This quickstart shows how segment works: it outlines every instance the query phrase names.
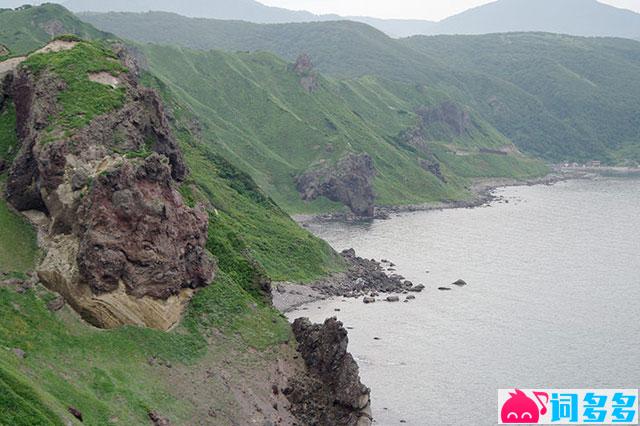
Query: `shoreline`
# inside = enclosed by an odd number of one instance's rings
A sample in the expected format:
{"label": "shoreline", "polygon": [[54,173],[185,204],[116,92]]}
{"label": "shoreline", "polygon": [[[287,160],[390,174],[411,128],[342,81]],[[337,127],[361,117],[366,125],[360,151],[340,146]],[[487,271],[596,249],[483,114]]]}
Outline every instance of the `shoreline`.
{"label": "shoreline", "polygon": [[[285,314],[302,308],[311,303],[338,297],[351,298],[367,298],[369,303],[386,302],[387,294],[402,295],[416,295],[422,290],[416,291],[415,287],[424,287],[420,284],[415,286],[397,273],[392,262],[385,260],[363,259],[357,256],[353,250],[346,250],[342,254],[349,265],[347,271],[334,274],[308,284],[285,282],[273,282],[272,295],[274,307]],[[559,182],[580,179],[595,179],[602,176],[633,176],[640,175],[640,169],[603,167],[595,168],[570,168],[556,167],[552,172],[540,178],[519,180],[502,178],[476,179],[472,184],[470,189],[473,194],[470,200],[399,206],[381,206],[376,208],[376,215],[370,219],[364,219],[345,213],[332,213],[316,215],[298,215],[293,217],[301,226],[307,227],[311,224],[338,222],[354,223],[369,220],[389,220],[393,214],[466,208],[467,209],[477,208],[499,201],[501,197],[494,194],[496,189],[517,186],[553,185]],[[398,302],[403,300],[392,300]]]}
{"label": "shoreline", "polygon": [[415,284],[396,272],[394,264],[388,260],[367,259],[357,256],[354,249],[344,250],[341,254],[348,266],[346,271],[332,274],[326,277],[306,285],[297,283],[283,282],[274,282],[271,289],[272,301],[274,307],[283,313],[288,313],[311,303],[336,297],[351,298],[357,299],[363,297],[363,303],[390,302],[400,302],[400,295],[406,295],[405,299],[406,303],[413,299],[426,288],[423,284]]}
{"label": "shoreline", "polygon": [[476,208],[495,201],[499,198],[492,193],[499,188],[517,186],[552,185],[559,182],[575,179],[588,179],[600,175],[592,169],[578,169],[574,170],[564,169],[554,169],[554,171],[544,176],[530,179],[494,178],[480,178],[473,181],[469,189],[471,194],[470,198],[465,200],[431,202],[418,204],[392,206],[380,205],[375,207],[375,215],[371,218],[364,218],[356,216],[349,212],[292,215],[293,219],[303,227],[313,223],[342,222],[350,223],[377,220],[388,220],[392,214],[464,208]]}
{"label": "shoreline", "polygon": [[[388,301],[380,294],[413,295],[419,293],[415,288],[425,288],[422,284],[414,286],[395,271],[393,263],[386,260],[363,259],[357,256],[353,250],[345,250],[342,254],[349,266],[346,272],[337,273],[308,284],[285,282],[274,282],[272,288],[273,305],[284,314],[297,310],[306,310],[304,306],[319,301],[338,297],[349,298],[367,298],[369,303]],[[390,220],[390,215],[422,211],[430,211],[463,208],[477,208],[501,200],[494,193],[496,189],[517,186],[554,185],[559,182],[577,179],[593,179],[610,173],[614,175],[640,175],[640,169],[631,171],[618,168],[591,168],[569,169],[557,167],[552,172],[542,177],[522,180],[505,178],[496,178],[478,179],[473,182],[470,189],[473,195],[470,200],[447,202],[428,203],[417,205],[393,206],[381,206],[376,208],[376,215],[371,219],[356,218],[346,213],[338,213],[314,215],[298,215],[293,217],[300,225],[305,227],[313,223],[325,223],[337,221],[351,223],[367,220]]]}
{"label": "shoreline", "polygon": [[379,205],[375,206],[375,215],[371,218],[365,218],[354,215],[350,212],[346,212],[290,215],[293,219],[303,227],[313,223],[342,222],[351,223],[378,220],[388,220],[392,214],[463,208],[474,208],[483,206],[499,199],[492,193],[499,188],[519,186],[552,185],[559,182],[578,179],[593,179],[599,177],[640,177],[640,168],[622,167],[573,167],[553,166],[552,171],[546,175],[541,177],[528,179],[500,178],[478,178],[473,180],[469,189],[471,196],[465,200],[430,202],[419,204],[399,205],[395,206]]}

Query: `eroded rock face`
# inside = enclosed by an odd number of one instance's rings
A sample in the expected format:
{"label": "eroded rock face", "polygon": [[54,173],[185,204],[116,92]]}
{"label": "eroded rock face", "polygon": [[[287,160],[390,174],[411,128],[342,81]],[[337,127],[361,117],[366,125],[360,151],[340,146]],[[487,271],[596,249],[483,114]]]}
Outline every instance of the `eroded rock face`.
{"label": "eroded rock face", "polygon": [[340,202],[349,207],[353,213],[359,216],[368,218],[373,217],[375,206],[375,196],[373,188],[373,179],[376,173],[371,157],[367,153],[359,154],[350,153],[334,166],[325,165],[307,172],[297,179],[297,188],[304,200],[314,200],[321,196],[336,202]]}
{"label": "eroded rock face", "polygon": [[434,160],[423,160],[425,159],[419,161],[422,168],[428,171],[438,178],[441,182],[446,183],[447,181],[444,175],[443,175],[440,163]]}
{"label": "eroded rock face", "polygon": [[67,32],[63,23],[56,19],[54,19],[41,24],[40,23],[40,27],[49,35],[53,37],[63,34]]}
{"label": "eroded rock face", "polygon": [[190,208],[183,203],[176,186],[188,173],[178,145],[171,132],[159,98],[154,91],[138,86],[136,75],[132,72],[115,77],[118,82],[108,81],[126,91],[126,99],[122,107],[93,119],[89,124],[68,134],[49,130],[50,118],[59,112],[58,95],[67,88],[64,81],[45,71],[37,75],[19,68],[8,91],[16,107],[20,151],[10,170],[7,185],[7,199],[18,211],[37,210],[48,215],[48,226],[41,232],[46,257],[37,270],[41,280],[52,289],[61,293],[84,318],[99,327],[113,327],[125,324],[134,324],[166,329],[175,324],[194,289],[205,286],[213,280],[214,264],[206,250],[208,216],[203,207]]}
{"label": "eroded rock face", "polygon": [[303,52],[297,59],[293,66],[293,70],[300,78],[300,84],[309,94],[318,89],[319,85],[319,78],[317,72],[315,72],[312,61],[309,55]]}
{"label": "eroded rock face", "polygon": [[166,158],[154,153],[141,164],[124,163],[120,168],[97,177],[93,185],[93,189],[78,210],[78,214],[80,243],[77,257],[81,278],[96,294],[114,292],[122,282],[128,294],[138,297],[148,296],[159,299],[164,299],[177,294],[184,288],[196,289],[207,285],[212,276],[212,265],[205,251],[208,219],[207,213],[201,208],[191,209],[184,205],[179,194],[172,186],[170,166]]}
{"label": "eroded rock face", "polygon": [[327,319],[323,325],[313,324],[306,318],[300,318],[294,322],[293,329],[298,345],[298,351],[304,360],[308,370],[305,374],[299,374],[291,379],[285,392],[292,405],[292,413],[305,425],[363,426],[371,424],[370,399],[370,390],[361,383],[357,363],[347,351],[348,342],[347,333],[342,324],[335,318]]}
{"label": "eroded rock face", "polygon": [[435,107],[426,108],[428,107],[419,108],[416,112],[420,117],[424,127],[437,123],[444,123],[451,129],[456,136],[460,136],[472,126],[471,118],[468,112],[453,102],[449,101],[445,101]]}

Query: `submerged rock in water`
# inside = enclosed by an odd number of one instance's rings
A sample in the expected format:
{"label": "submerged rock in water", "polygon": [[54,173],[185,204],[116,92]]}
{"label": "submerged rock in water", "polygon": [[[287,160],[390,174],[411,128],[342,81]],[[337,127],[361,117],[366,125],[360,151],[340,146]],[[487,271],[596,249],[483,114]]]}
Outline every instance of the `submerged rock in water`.
{"label": "submerged rock in water", "polygon": [[450,291],[453,290],[449,287],[439,287],[438,290],[443,291]]}

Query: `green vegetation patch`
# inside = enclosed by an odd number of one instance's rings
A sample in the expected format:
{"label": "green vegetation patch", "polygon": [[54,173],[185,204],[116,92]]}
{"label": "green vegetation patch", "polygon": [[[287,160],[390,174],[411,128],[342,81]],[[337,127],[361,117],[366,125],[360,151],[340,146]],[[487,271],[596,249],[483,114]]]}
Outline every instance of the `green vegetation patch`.
{"label": "green vegetation patch", "polygon": [[66,83],[66,87],[59,93],[58,100],[62,110],[57,116],[51,117],[50,130],[70,130],[85,127],[94,117],[107,113],[120,107],[124,104],[126,93],[125,89],[120,87],[114,88],[110,86],[91,81],[88,76],[92,73],[106,72],[114,76],[126,71],[114,54],[103,42],[81,42],[72,49],[58,52],[35,54],[29,57],[22,65],[37,74],[47,71],[62,79]]}
{"label": "green vegetation patch", "polygon": [[[175,331],[167,332],[135,327],[124,327],[114,330],[98,330],[85,324],[68,307],[56,314],[50,312],[45,305],[52,295],[40,287],[22,294],[6,288],[0,288],[0,425],[59,425],[59,418],[71,419],[66,410],[70,405],[83,413],[85,424],[96,425],[112,424],[116,418],[119,424],[147,424],[149,410],[160,410],[178,424],[188,424],[192,418],[190,403],[173,389],[168,374],[171,368],[212,368],[211,351],[246,351],[250,347],[263,351],[291,340],[291,331],[286,319],[271,307],[259,304],[240,285],[221,272],[213,284],[196,294],[181,325]],[[25,352],[24,358],[17,357],[13,352],[14,347]]]}
{"label": "green vegetation patch", "polygon": [[287,321],[283,319],[282,315],[271,307],[258,302],[234,280],[224,273],[220,273],[214,284],[198,292],[191,302],[183,324],[188,329],[195,333],[200,333],[208,337],[212,330],[220,330],[226,333],[237,334],[245,342],[252,347],[262,350],[274,345],[287,341],[291,336],[291,329]]}
{"label": "green vegetation patch", "polygon": [[[400,136],[419,125],[416,109],[437,107],[445,101],[452,102],[451,97],[437,89],[373,77],[336,81],[316,74],[316,89],[310,93],[305,90],[290,64],[269,53],[247,53],[203,52],[163,46],[146,45],[140,48],[145,52],[150,68],[159,78],[150,83],[163,91],[169,91],[181,104],[176,110],[188,110],[199,124],[197,133],[204,162],[190,169],[196,175],[209,161],[233,189],[248,196],[257,193],[241,187],[247,180],[224,171],[229,168],[216,162],[214,156],[227,158],[234,167],[247,173],[263,191],[288,213],[314,213],[345,210],[344,206],[321,197],[313,202],[303,201],[296,187],[296,178],[318,164],[335,164],[348,153],[369,153],[378,172],[374,184],[377,205],[417,204],[446,200],[459,200],[469,197],[467,175],[459,176],[443,160],[442,169],[449,174],[444,182],[421,165],[422,160],[434,160],[430,148],[443,139],[462,149],[478,152],[480,148],[496,148],[511,146],[511,142],[475,113],[469,112],[470,130],[457,135],[445,122],[438,123],[438,132],[425,129],[424,149],[411,145]],[[269,270],[288,270],[289,265],[308,264],[308,254],[294,247],[280,259],[292,259],[296,262],[283,262],[270,255],[262,256],[269,244],[279,237],[270,235],[254,243],[246,240],[249,232],[240,233],[243,237],[239,244],[257,252],[256,258]],[[510,159],[511,178],[524,173],[529,160],[520,156]],[[216,220],[238,229],[231,219],[221,213]],[[222,202],[212,203],[229,216],[234,217]],[[461,112],[469,109],[459,104]],[[226,244],[233,240],[223,238]],[[500,173],[510,170],[504,167]]]}
{"label": "green vegetation patch", "polygon": [[53,412],[45,401],[41,393],[23,377],[6,363],[0,361],[0,424],[15,426],[31,426],[35,425],[50,426],[62,426],[63,424],[57,414]]}
{"label": "green vegetation patch", "polygon": [[18,148],[18,142],[16,130],[16,112],[13,103],[7,98],[6,104],[0,111],[0,161],[5,161],[8,168],[8,166],[16,155]]}
{"label": "green vegetation patch", "polygon": [[76,35],[85,39],[104,39],[109,37],[110,35],[96,29],[92,26],[81,21],[65,8],[57,4],[48,3],[37,7],[21,7],[14,10],[10,9],[2,9],[0,15],[0,43],[10,49],[10,56],[22,56],[34,51],[53,39],[61,32]]}
{"label": "green vegetation patch", "polygon": [[263,273],[275,281],[309,282],[346,268],[342,258],[325,242],[302,228],[295,222],[267,196],[250,175],[240,170],[216,151],[209,132],[200,134],[192,125],[195,120],[192,110],[176,97],[173,90],[159,79],[146,75],[143,80],[146,85],[156,88],[162,96],[167,107],[171,109],[174,117],[173,126],[190,170],[190,181],[182,185],[181,192],[187,203],[191,205],[201,203],[209,207],[209,234],[207,249],[217,257],[219,268],[258,300],[262,299],[257,281]]}
{"label": "green vegetation patch", "polygon": [[[10,210],[4,199],[0,199],[0,271],[9,272],[16,272],[23,273],[32,270],[38,258],[39,251],[37,246],[36,235],[35,231],[26,220]],[[0,181],[0,190],[4,192],[4,186]]]}

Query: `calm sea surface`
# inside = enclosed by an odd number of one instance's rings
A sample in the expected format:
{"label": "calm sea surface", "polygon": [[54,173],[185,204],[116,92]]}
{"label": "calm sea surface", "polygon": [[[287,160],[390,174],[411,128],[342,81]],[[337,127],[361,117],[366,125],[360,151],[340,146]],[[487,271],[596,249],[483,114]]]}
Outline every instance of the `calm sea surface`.
{"label": "calm sea surface", "polygon": [[[424,283],[428,288],[411,303],[379,303],[365,306],[361,300],[334,300],[310,305],[289,317],[307,316],[317,322],[336,315],[350,329],[350,349],[359,363],[363,382],[371,387],[374,416],[379,425],[431,425],[491,425],[497,423],[497,388],[638,388],[640,384],[640,179],[602,179],[595,181],[568,181],[551,186],[515,187],[496,190],[509,201],[482,208],[411,213],[366,225],[329,224],[312,226],[312,230],[339,250],[352,247],[363,257],[392,260],[400,273],[415,283]],[[444,293],[436,287],[448,285],[461,277],[470,285]]]}

